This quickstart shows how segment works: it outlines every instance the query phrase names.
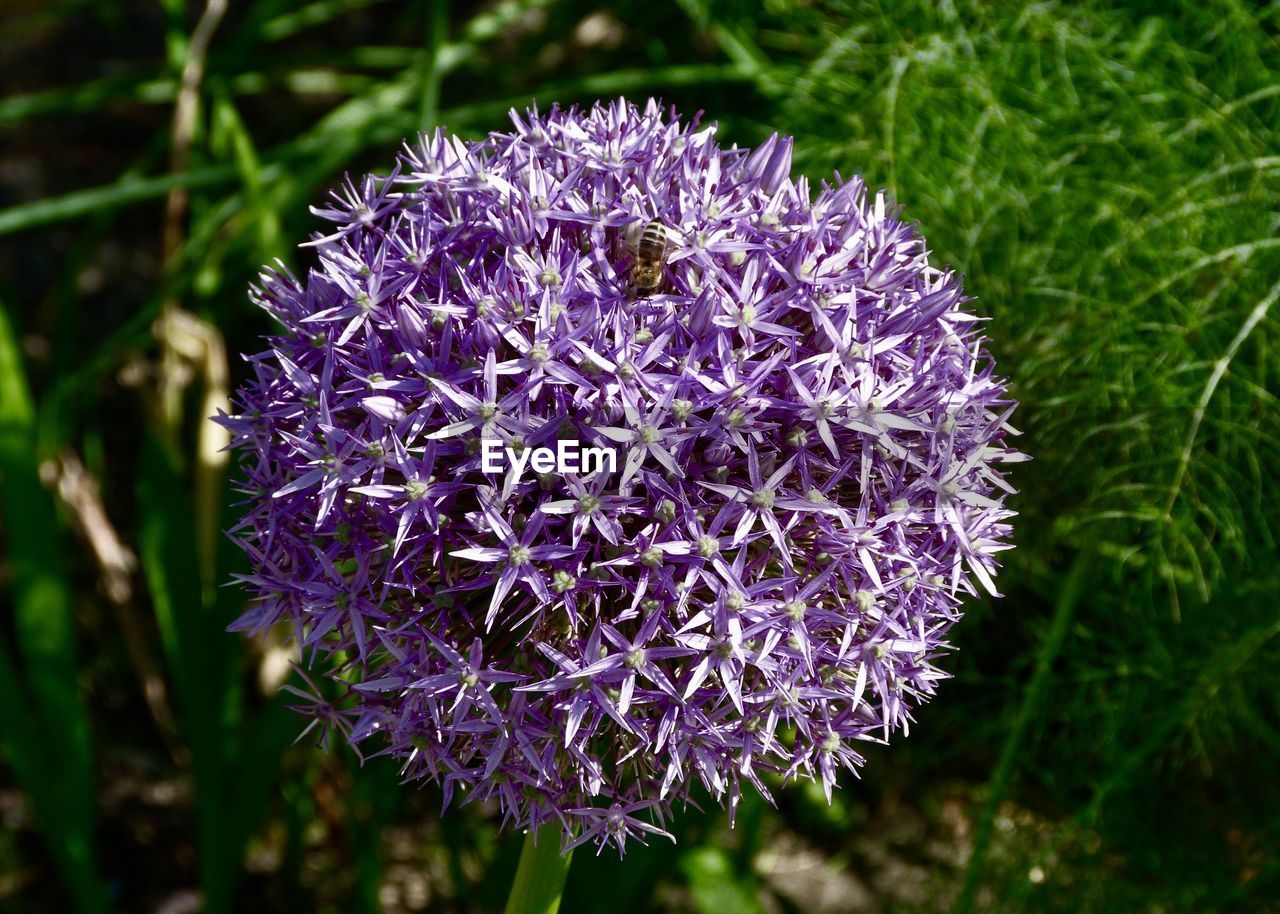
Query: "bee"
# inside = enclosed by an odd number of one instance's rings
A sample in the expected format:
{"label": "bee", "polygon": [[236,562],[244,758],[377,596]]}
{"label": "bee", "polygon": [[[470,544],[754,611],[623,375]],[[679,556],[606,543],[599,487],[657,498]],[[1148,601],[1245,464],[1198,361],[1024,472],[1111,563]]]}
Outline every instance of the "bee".
{"label": "bee", "polygon": [[663,277],[663,266],[668,244],[668,236],[666,226],[659,220],[655,219],[649,222],[642,231],[636,249],[636,256],[631,268],[630,278],[634,292],[638,295],[645,296],[652,294],[660,287]]}

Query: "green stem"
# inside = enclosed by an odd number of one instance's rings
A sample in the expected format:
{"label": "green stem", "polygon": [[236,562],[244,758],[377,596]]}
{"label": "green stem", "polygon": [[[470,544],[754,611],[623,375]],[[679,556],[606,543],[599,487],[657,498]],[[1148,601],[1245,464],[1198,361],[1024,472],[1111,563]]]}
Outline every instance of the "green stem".
{"label": "green stem", "polygon": [[989,847],[993,824],[999,807],[1016,774],[1018,756],[1025,733],[1047,694],[1053,665],[1065,640],[1091,564],[1091,552],[1087,548],[1076,555],[1058,599],[1048,633],[1039,650],[1034,670],[1026,691],[1026,696],[1006,737],[979,824],[961,892],[952,914],[967,914],[971,910]]}
{"label": "green stem", "polygon": [[419,115],[419,130],[426,131],[439,125],[439,105],[443,72],[441,65],[441,52],[444,47],[448,21],[448,4],[442,0],[428,0],[428,19],[426,43],[423,52],[421,92]]}
{"label": "green stem", "polygon": [[570,866],[572,852],[560,855],[561,824],[553,821],[540,827],[536,832],[531,831],[526,834],[515,878],[504,914],[556,914]]}

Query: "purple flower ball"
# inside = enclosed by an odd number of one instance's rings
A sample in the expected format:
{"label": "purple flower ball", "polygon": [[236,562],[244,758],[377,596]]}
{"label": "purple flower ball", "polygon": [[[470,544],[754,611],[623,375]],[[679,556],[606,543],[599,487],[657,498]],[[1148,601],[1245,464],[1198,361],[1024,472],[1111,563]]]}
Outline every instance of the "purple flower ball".
{"label": "purple flower ball", "polygon": [[240,452],[247,514],[232,533],[251,559],[254,606],[234,627],[255,631],[289,621],[309,668],[325,658],[332,683],[299,708],[322,726],[398,759],[406,779],[431,778],[449,800],[493,800],[516,829],[560,822],[566,847],[662,834],[673,809],[701,786],[733,811],[745,782],[769,797],[762,775],[820,779],[829,799],[839,769],[860,766],[859,741],[886,742],[946,675],[936,665],[965,595],[994,590],[995,557],[1010,533],[1001,466],[1023,457],[1005,444],[1012,407],[954,273],[930,264],[924,240],[858,178],[811,187],[791,172],[791,139],[774,135],[753,151],[718,146],[715,128],[624,102],[513,116],[514,129],[472,144],[438,131],[404,148],[391,175],[346,182],[317,213],[334,229],[312,240],[320,259],[301,282],[282,269],[265,273],[253,297],[282,324],[224,422]]}

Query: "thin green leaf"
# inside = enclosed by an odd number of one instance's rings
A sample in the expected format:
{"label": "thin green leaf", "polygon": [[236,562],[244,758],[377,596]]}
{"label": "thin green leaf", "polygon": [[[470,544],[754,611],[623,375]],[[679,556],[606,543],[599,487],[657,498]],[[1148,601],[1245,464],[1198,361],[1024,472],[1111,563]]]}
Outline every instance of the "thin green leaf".
{"label": "thin green leaf", "polygon": [[246,845],[266,815],[268,800],[279,776],[282,758],[299,730],[297,714],[287,709],[287,693],[282,692],[277,694],[255,718],[236,760],[232,806],[237,813],[230,843],[235,850],[231,857],[238,862]]}
{"label": "thin green leaf", "polygon": [[177,175],[166,175],[150,178],[128,178],[109,185],[16,205],[0,211],[0,236],[78,217],[91,213],[155,199],[163,196],[176,187],[196,188],[226,183],[238,177],[234,166],[220,165],[197,169]]}
{"label": "thin green leaf", "polygon": [[257,234],[259,261],[268,262],[282,254],[280,218],[267,193],[263,168],[252,139],[231,100],[224,92],[214,97],[213,118],[215,129],[225,132],[234,162],[244,185],[246,199]]}
{"label": "thin green leaf", "polygon": [[1014,721],[1006,736],[980,820],[960,896],[954,908],[955,914],[966,914],[971,909],[983,871],[996,813],[1016,775],[1022,742],[1032,720],[1039,712],[1048,692],[1053,666],[1061,650],[1070,627],[1093,561],[1091,552],[1076,556],[1061,592],[1049,630],[1037,653],[1035,669]]}
{"label": "thin green leaf", "polygon": [[7,310],[0,308],[0,472],[7,553],[11,571],[16,638],[26,677],[17,674],[16,660],[7,650],[0,656],[0,707],[5,725],[0,742],[33,800],[45,838],[81,910],[92,913],[106,910],[106,896],[95,860],[93,771],[88,716],[79,693],[72,591],[64,558],[64,543],[51,496],[40,482],[35,447],[35,415],[15,335]]}
{"label": "thin green leaf", "polygon": [[236,811],[226,801],[231,769],[230,750],[239,704],[233,666],[227,659],[230,640],[215,616],[204,605],[191,502],[178,469],[157,439],[149,435],[144,443],[137,492],[140,558],[176,691],[183,734],[191,752],[201,864],[201,882],[209,914],[229,910],[230,898],[228,885],[238,865]]}
{"label": "thin green leaf", "polygon": [[348,761],[352,782],[349,823],[354,860],[354,895],[352,909],[358,914],[379,914],[383,908],[379,895],[384,873],[381,833],[397,807],[397,794],[401,787],[397,770],[389,759],[381,758],[362,762],[357,760],[354,753],[343,754]]}

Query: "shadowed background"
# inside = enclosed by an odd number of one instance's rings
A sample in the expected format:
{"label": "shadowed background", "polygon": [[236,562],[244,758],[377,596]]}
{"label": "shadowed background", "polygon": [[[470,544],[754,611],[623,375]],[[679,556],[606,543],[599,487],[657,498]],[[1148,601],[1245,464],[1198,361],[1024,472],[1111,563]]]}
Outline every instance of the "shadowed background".
{"label": "shadowed background", "polygon": [[940,260],[965,273],[1000,369],[1023,404],[1014,421],[1034,462],[1015,468],[1015,542],[999,582],[1005,599],[973,603],[954,633],[953,678],[892,747],[868,746],[862,779],[848,777],[829,808],[817,786],[782,790],[777,810],[748,799],[732,832],[714,803],[677,819],[678,842],[574,859],[563,910],[682,912],[1280,911],[1280,582],[1275,519],[1280,473],[1280,5],[1227,2],[1094,4],[615,2],[394,3],[389,0],[244,0],[230,4],[7,0],[0,12],[0,464],[3,482],[0,642],[0,909],[8,911],[499,911],[520,847],[483,806],[440,813],[436,788],[398,788],[395,767],[336,746],[319,752],[275,688],[290,677],[287,652],[223,632],[244,606],[240,590],[222,585],[243,565],[217,534],[233,514],[209,416],[270,328],[244,291],[272,257],[304,270],[312,254],[295,246],[320,224],[308,211],[344,173],[386,170],[401,138],[440,124],[471,139],[507,126],[508,107],[654,96],[720,123],[720,142],[753,145],[775,130],[795,135],[796,168],[814,179],[857,172],[904,204]]}

